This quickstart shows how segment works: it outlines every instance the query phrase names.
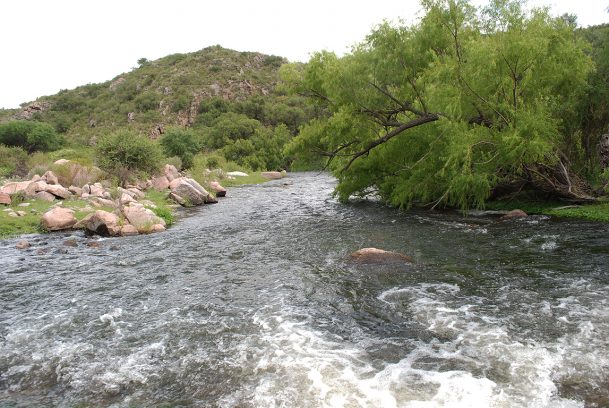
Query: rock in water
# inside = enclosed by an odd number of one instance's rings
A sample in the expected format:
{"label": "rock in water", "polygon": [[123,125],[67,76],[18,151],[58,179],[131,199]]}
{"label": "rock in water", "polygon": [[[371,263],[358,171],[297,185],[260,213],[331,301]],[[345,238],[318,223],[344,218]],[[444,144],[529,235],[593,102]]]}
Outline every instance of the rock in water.
{"label": "rock in water", "polygon": [[59,207],[55,207],[43,214],[41,219],[41,223],[44,229],[51,231],[63,230],[72,228],[76,223],[77,221],[74,215],[74,211],[70,209]]}
{"label": "rock in water", "polygon": [[91,232],[104,236],[116,236],[121,234],[121,228],[119,225],[119,217],[115,214],[102,210],[98,210],[88,215],[76,224],[74,228],[83,228]]}
{"label": "rock in water", "polygon": [[502,220],[506,220],[520,218],[524,218],[528,216],[529,215],[525,212],[519,209],[515,209],[510,211],[499,219]]}
{"label": "rock in water", "polygon": [[218,183],[220,182],[215,181],[211,181],[210,183],[210,187],[213,189],[216,194],[216,197],[225,197],[226,195],[227,190]]}
{"label": "rock in water", "polygon": [[363,248],[349,255],[349,261],[361,264],[380,264],[403,263],[412,263],[413,259],[410,257],[401,253],[393,252],[375,248]]}

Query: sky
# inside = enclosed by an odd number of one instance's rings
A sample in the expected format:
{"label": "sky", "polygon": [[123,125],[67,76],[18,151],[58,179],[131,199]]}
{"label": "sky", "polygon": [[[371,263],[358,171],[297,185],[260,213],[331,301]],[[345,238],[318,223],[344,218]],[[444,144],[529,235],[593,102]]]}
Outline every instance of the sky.
{"label": "sky", "polygon": [[[324,49],[343,54],[366,36],[374,26],[384,20],[415,22],[420,10],[419,0],[311,0],[294,2],[285,0],[170,0],[1,0],[0,5],[0,35],[2,39],[0,69],[0,108],[15,108],[24,102],[89,83],[103,82],[132,69],[142,57],[153,60],[169,54],[193,52],[215,44],[240,51],[254,51],[286,57],[291,61],[307,61],[311,53]],[[554,14],[572,13],[577,15],[579,25],[586,26],[609,22],[609,0],[529,0],[530,5],[551,7]],[[474,4],[485,4],[486,0],[472,0]]]}

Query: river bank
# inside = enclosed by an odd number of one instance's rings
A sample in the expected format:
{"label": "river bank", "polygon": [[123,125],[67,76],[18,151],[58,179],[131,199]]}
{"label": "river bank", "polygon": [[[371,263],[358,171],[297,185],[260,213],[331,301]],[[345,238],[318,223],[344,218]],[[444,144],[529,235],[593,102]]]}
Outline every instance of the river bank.
{"label": "river bank", "polygon": [[[248,174],[241,172],[226,173],[220,170],[209,172],[204,182],[210,193],[196,181],[181,174],[172,165],[165,165],[164,173],[144,182],[138,182],[124,189],[119,187],[108,187],[99,182],[75,186],[56,176],[52,171],[25,181],[10,181],[0,187],[0,191],[3,207],[0,213],[0,239],[31,233],[40,233],[71,229],[85,229],[94,234],[111,235],[130,235],[141,233],[161,232],[172,224],[176,207],[216,203],[216,196],[221,197],[226,194],[226,189],[216,181],[220,179],[228,187],[265,182],[274,178],[282,178],[286,173],[274,172],[264,172]],[[78,174],[83,167],[65,160],[59,165],[75,167]]]}

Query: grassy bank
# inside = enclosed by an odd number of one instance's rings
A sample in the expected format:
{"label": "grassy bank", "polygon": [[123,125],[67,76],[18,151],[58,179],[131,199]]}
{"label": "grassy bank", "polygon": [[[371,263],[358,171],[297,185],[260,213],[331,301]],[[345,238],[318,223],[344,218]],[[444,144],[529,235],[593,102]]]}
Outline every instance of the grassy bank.
{"label": "grassy bank", "polygon": [[565,218],[574,218],[602,222],[609,222],[609,202],[601,202],[593,204],[579,205],[568,205],[563,202],[551,201],[539,201],[523,199],[516,200],[489,202],[485,208],[492,210],[505,210],[520,209],[530,214],[540,214]]}

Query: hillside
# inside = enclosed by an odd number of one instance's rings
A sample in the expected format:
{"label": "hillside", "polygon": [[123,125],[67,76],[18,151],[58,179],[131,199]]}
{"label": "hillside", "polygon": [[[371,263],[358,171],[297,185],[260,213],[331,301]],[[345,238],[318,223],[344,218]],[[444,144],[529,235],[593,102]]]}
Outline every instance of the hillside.
{"label": "hillside", "polygon": [[31,119],[51,123],[59,133],[64,133],[67,140],[81,144],[90,144],[94,138],[111,130],[127,126],[139,133],[156,138],[168,127],[176,125],[184,127],[197,126],[197,117],[201,109],[201,102],[215,100],[231,103],[245,102],[256,97],[264,96],[264,103],[279,104],[285,110],[295,106],[305,106],[299,98],[287,97],[276,92],[279,66],[288,61],[280,57],[251,52],[240,52],[213,46],[191,53],[170,55],[154,61],[149,61],[143,58],[138,61],[139,66],[104,83],[84,85],[72,90],[63,90],[55,95],[41,97],[34,101],[23,105],[23,109],[16,111],[3,111],[0,115],[0,121],[11,119]]}

